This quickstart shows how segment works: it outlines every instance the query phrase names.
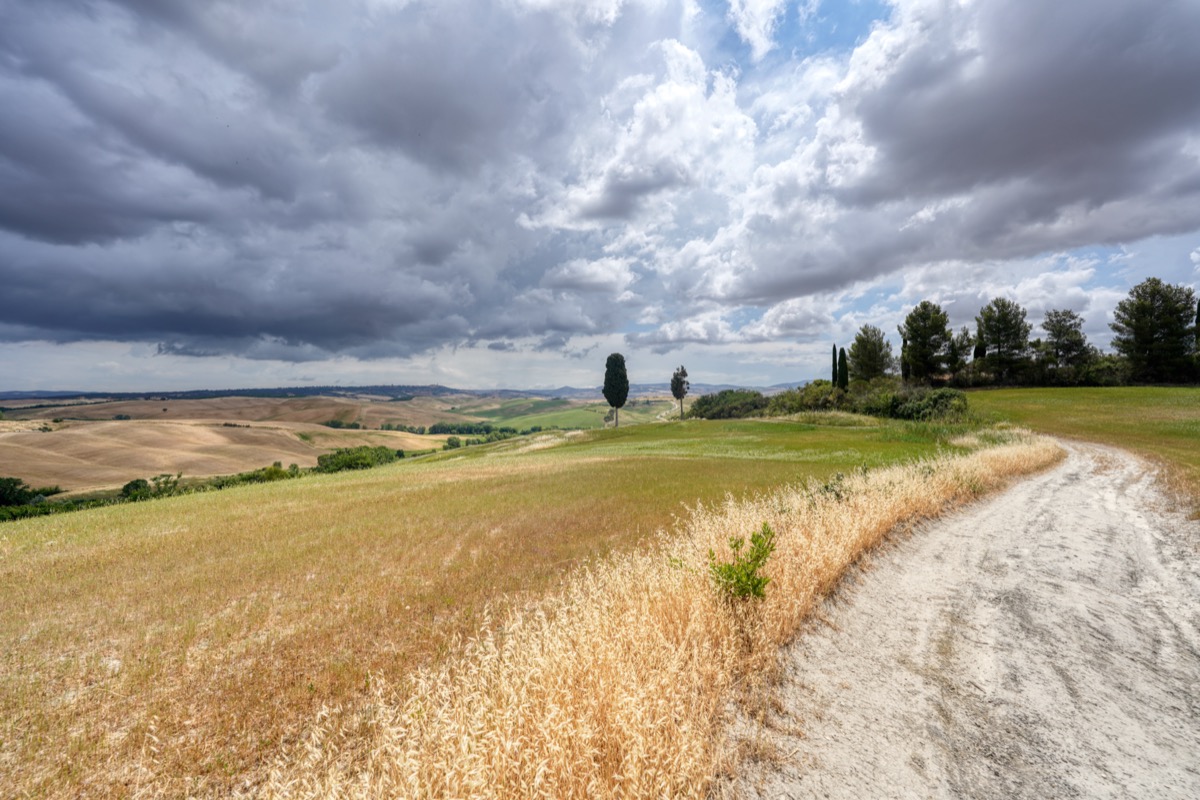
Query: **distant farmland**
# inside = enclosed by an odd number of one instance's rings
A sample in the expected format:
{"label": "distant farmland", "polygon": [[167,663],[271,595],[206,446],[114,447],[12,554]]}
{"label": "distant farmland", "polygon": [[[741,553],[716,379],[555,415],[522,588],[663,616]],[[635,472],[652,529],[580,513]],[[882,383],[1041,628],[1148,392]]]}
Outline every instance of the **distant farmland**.
{"label": "distant farmland", "polygon": [[[0,475],[18,477],[35,486],[59,486],[71,492],[112,489],[133,479],[180,472],[191,478],[230,474],[260,468],[276,461],[306,467],[316,464],[317,456],[339,447],[380,445],[411,452],[441,448],[447,437],[379,430],[384,426],[426,428],[438,423],[471,423],[526,430],[533,428],[591,429],[604,427],[607,404],[574,399],[504,398],[452,393],[399,400],[382,397],[226,397],[195,399],[128,399],[56,405],[34,400],[22,401],[26,407],[10,407],[0,428]],[[632,398],[620,416],[625,424],[652,421],[677,414],[677,406],[668,399]],[[360,429],[326,427],[328,421]]]}

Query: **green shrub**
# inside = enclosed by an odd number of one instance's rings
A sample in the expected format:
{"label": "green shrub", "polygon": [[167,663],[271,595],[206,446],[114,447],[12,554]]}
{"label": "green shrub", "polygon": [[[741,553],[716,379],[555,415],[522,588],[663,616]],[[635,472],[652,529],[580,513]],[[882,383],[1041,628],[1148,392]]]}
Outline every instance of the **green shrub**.
{"label": "green shrub", "polygon": [[[340,448],[331,453],[318,456],[317,472],[335,472],[347,470],[366,469],[396,461],[396,452],[387,446],[364,446],[349,448]],[[291,477],[285,473],[285,477]]]}
{"label": "green shrub", "polygon": [[883,377],[868,382],[855,381],[848,392],[841,391],[827,380],[814,381],[799,389],[789,390],[771,398],[767,411],[773,415],[790,415],[808,411],[842,410],[877,417],[911,420],[955,419],[965,416],[969,408],[966,394],[958,390],[946,388],[907,387],[895,378]]}
{"label": "green shrub", "polygon": [[714,584],[719,592],[730,601],[765,597],[765,589],[770,579],[759,572],[775,548],[775,535],[768,523],[764,522],[762,528],[751,535],[749,550],[742,552],[745,542],[744,537],[731,537],[728,542],[734,558],[731,562],[717,562],[715,551],[709,550],[709,568]]}
{"label": "green shrub", "polygon": [[0,506],[0,522],[20,519],[51,514],[63,510],[53,504],[42,503],[40,504],[28,504],[9,506]]}
{"label": "green shrub", "polygon": [[926,421],[940,419],[956,419],[965,416],[968,410],[968,402],[965,393],[957,389],[942,388],[931,390],[918,390],[894,399],[895,408],[890,416],[900,419]]}
{"label": "green shrub", "polygon": [[2,477],[0,481],[0,507],[19,506],[27,504],[32,500],[36,493],[31,487],[27,486],[22,479],[13,477]]}
{"label": "green shrub", "polygon": [[181,472],[174,475],[167,473],[162,473],[151,478],[151,494],[156,497],[162,497],[171,496],[176,494],[180,491],[179,483],[182,476]]}
{"label": "green shrub", "polygon": [[689,418],[722,419],[741,418],[760,415],[768,406],[768,399],[759,392],[753,390],[731,389],[712,394],[704,395],[696,399],[688,413]]}
{"label": "green shrub", "polygon": [[122,487],[121,492],[122,497],[135,500],[149,497],[151,493],[151,487],[149,482],[141,478],[137,478],[127,483]]}

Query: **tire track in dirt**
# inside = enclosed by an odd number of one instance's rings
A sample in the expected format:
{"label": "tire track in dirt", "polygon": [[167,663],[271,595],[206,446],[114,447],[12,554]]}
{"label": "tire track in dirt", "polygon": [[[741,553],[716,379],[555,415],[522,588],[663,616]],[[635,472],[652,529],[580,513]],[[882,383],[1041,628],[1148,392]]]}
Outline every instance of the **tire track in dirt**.
{"label": "tire track in dirt", "polygon": [[826,625],[817,624],[792,647],[782,699],[785,713],[748,735],[781,755],[770,762],[747,764],[734,784],[724,788],[746,797],[1200,798],[1200,524],[1170,511],[1146,464],[1121,451],[1073,443],[1063,465],[926,528],[876,555],[823,610]]}

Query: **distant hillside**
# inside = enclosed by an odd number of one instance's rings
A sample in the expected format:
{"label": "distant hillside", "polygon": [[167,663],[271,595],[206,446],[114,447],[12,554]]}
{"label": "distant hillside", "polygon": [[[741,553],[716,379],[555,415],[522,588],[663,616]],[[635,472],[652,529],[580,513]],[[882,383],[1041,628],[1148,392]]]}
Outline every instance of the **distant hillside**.
{"label": "distant hillside", "polygon": [[[167,392],[133,392],[129,393],[76,391],[0,391],[0,403],[18,403],[27,408],[31,401],[45,400],[57,405],[66,400],[92,401],[175,400],[198,400],[228,397],[290,398],[325,396],[330,397],[360,397],[367,396],[403,399],[457,395],[510,398],[537,397],[594,400],[602,398],[601,386],[582,388],[566,386],[547,390],[528,390],[516,389],[482,390],[459,389],[436,385],[421,385],[311,386],[239,389],[213,389]],[[749,387],[745,385],[692,383],[689,394],[695,396],[731,389],[751,388],[770,395],[803,384],[796,382],[763,387]],[[670,395],[669,382],[630,385],[630,395],[635,396]]]}

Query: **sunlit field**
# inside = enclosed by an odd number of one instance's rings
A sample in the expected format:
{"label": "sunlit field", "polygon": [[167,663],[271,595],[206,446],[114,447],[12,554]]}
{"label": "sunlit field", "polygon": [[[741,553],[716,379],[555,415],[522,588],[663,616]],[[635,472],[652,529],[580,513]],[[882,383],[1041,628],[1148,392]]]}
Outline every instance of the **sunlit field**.
{"label": "sunlit field", "polygon": [[984,391],[970,393],[971,409],[986,417],[1011,421],[1035,430],[1056,435],[1112,444],[1157,460],[1167,466],[1171,484],[1191,506],[1193,515],[1200,515],[1200,387],[1113,387],[1109,388],[1049,388]]}
{"label": "sunlit field", "polygon": [[337,474],[9,523],[0,528],[0,768],[17,794],[106,796],[128,794],[139,781],[165,794],[222,793],[263,778],[265,765],[298,736],[322,706],[354,707],[370,695],[371,676],[397,686],[416,668],[438,664],[459,637],[475,632],[489,604],[496,615],[557,589],[569,570],[587,560],[631,550],[688,513],[684,504],[710,503],[794,482],[934,454],[958,430],[832,418],[832,425],[768,421],[676,423],[522,438],[357,473]]}
{"label": "sunlit field", "polygon": [[[461,653],[399,685],[378,681],[372,701],[353,714],[323,714],[315,719],[303,741],[287,749],[264,792],[271,797],[414,797],[543,798],[708,797],[716,775],[736,769],[743,744],[727,725],[730,707],[737,704],[754,716],[770,706],[770,685],[780,665],[782,646],[797,635],[819,599],[834,587],[849,565],[893,531],[919,522],[1058,460],[1063,452],[1050,441],[1011,436],[1008,442],[968,455],[943,455],[921,463],[886,467],[695,509],[672,534],[639,551],[617,555],[569,577],[564,588],[533,605],[485,626]],[[733,558],[730,536],[747,537],[760,528],[775,534],[775,549],[765,567],[770,579],[764,599],[737,598],[714,587],[708,565]]]}
{"label": "sunlit field", "polygon": [[[596,429],[605,427],[605,417],[612,409],[604,402],[581,402],[577,400],[521,398],[501,402],[487,401],[465,404],[455,408],[459,413],[483,419],[495,425],[527,430],[534,427],[572,429]],[[668,398],[631,398],[620,411],[620,422],[626,426],[678,417],[678,403]]]}

